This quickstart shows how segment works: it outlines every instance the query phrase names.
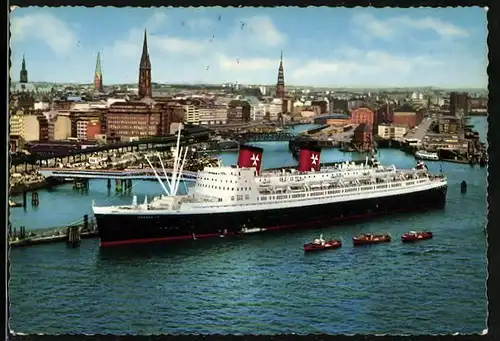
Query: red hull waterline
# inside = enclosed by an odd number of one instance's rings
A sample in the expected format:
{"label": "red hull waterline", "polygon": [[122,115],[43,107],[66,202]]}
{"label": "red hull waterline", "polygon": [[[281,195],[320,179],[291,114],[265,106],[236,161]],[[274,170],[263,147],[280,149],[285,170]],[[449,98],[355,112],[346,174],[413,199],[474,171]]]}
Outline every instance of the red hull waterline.
{"label": "red hull waterline", "polygon": [[433,233],[431,232],[418,232],[416,233],[406,233],[401,236],[402,243],[403,242],[415,242],[423,240],[427,240],[433,238]]}
{"label": "red hull waterline", "polygon": [[342,245],[341,241],[335,240],[326,241],[324,245],[311,243],[305,244],[304,245],[304,252],[311,252],[327,250],[336,249],[341,247]]}

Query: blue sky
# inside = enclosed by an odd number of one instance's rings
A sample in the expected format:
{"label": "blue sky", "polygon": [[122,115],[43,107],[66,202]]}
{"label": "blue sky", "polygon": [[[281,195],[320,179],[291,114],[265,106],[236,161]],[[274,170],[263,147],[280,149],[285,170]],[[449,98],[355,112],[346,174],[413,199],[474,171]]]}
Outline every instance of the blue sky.
{"label": "blue sky", "polygon": [[280,51],[284,51],[285,83],[296,85],[337,86],[410,86],[487,87],[487,35],[486,10],[482,8],[424,8],[420,9],[322,8],[166,8],[149,9],[133,8],[37,8],[15,9],[11,15],[12,78],[17,82],[23,53],[26,57],[30,81],[71,82],[92,83],[97,52],[102,54],[103,79],[105,84],[137,82],[144,29],[148,29],[148,39],[153,81],[161,83],[208,83],[237,82],[245,84],[276,84]]}

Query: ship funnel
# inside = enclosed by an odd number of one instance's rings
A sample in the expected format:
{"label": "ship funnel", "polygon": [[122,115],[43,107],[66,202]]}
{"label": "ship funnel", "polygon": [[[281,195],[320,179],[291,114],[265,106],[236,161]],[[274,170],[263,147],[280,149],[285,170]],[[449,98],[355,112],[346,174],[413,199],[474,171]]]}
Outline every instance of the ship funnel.
{"label": "ship funnel", "polygon": [[298,172],[308,172],[312,170],[319,171],[320,167],[320,162],[321,148],[314,146],[307,146],[309,147],[304,147],[300,150],[299,159]]}
{"label": "ship funnel", "polygon": [[261,170],[263,152],[262,148],[246,145],[241,145],[240,148],[238,158],[238,167],[243,168],[256,168],[257,174],[259,174]]}

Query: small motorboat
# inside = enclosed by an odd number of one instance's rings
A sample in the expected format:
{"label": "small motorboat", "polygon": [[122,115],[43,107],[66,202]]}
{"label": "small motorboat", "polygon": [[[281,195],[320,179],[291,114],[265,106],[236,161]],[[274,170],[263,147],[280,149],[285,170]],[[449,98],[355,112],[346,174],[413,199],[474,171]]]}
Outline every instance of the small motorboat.
{"label": "small motorboat", "polygon": [[321,251],[321,250],[334,249],[338,248],[342,246],[342,242],[339,240],[330,240],[326,241],[324,240],[322,235],[321,234],[320,238],[315,239],[310,243],[304,244],[304,252]]}
{"label": "small motorboat", "polygon": [[9,200],[9,207],[21,207],[24,205],[21,203]]}
{"label": "small motorboat", "polygon": [[420,150],[415,153],[415,158],[418,159],[425,160],[438,161],[439,159],[439,158],[438,154],[434,152],[429,152],[424,150]]}
{"label": "small motorboat", "polygon": [[415,242],[417,241],[430,239],[433,237],[433,233],[428,231],[411,231],[402,235],[401,238],[402,242]]}
{"label": "small motorboat", "polygon": [[392,238],[389,234],[377,234],[379,235],[369,233],[365,233],[353,238],[352,237],[354,246],[366,245],[382,243],[387,242],[391,242]]}

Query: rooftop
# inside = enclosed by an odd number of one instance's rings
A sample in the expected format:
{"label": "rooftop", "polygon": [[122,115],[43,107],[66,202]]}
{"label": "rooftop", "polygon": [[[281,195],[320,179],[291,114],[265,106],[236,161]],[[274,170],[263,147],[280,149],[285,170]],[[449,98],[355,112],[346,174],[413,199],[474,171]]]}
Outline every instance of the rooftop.
{"label": "rooftop", "polygon": [[407,111],[403,112],[394,112],[394,115],[397,116],[405,116],[416,115],[416,112],[412,111]]}
{"label": "rooftop", "polygon": [[316,117],[315,118],[333,119],[348,119],[350,118],[349,115],[343,114],[324,114]]}

